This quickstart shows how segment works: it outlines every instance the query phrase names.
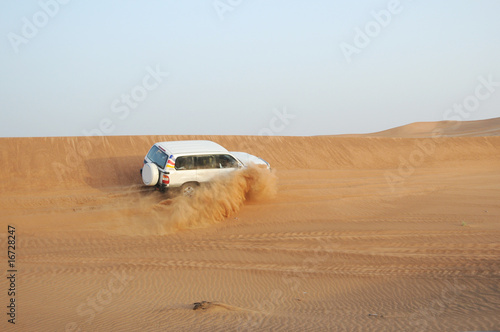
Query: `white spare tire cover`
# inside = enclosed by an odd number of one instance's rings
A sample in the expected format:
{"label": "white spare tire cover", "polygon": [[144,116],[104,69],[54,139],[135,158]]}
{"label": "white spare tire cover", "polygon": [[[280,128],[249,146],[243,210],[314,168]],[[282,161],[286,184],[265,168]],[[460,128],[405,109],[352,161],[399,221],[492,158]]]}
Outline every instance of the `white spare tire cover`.
{"label": "white spare tire cover", "polygon": [[158,169],[156,165],[152,163],[148,163],[143,166],[142,173],[142,175],[143,183],[148,186],[153,186],[157,184],[158,182],[159,177],[159,173]]}

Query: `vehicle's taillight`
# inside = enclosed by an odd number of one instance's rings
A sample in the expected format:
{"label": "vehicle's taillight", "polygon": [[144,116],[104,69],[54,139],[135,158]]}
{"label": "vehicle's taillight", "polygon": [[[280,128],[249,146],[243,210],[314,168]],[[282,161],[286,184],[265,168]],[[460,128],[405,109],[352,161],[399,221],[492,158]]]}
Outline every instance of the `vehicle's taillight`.
{"label": "vehicle's taillight", "polygon": [[168,175],[164,174],[163,173],[162,179],[162,183],[165,184],[169,184],[170,179],[169,179]]}

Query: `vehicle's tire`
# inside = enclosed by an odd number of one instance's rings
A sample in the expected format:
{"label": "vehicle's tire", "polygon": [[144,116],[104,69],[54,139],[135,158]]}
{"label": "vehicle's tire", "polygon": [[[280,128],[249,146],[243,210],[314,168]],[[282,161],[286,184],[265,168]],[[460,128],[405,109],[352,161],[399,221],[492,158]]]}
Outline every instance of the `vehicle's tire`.
{"label": "vehicle's tire", "polygon": [[181,194],[186,197],[193,197],[195,194],[199,186],[199,184],[195,182],[190,182],[183,184],[181,188]]}
{"label": "vehicle's tire", "polygon": [[156,165],[152,163],[146,163],[148,164],[144,164],[142,171],[142,179],[144,184],[148,186],[154,186],[158,183],[159,177],[159,173],[158,169]]}

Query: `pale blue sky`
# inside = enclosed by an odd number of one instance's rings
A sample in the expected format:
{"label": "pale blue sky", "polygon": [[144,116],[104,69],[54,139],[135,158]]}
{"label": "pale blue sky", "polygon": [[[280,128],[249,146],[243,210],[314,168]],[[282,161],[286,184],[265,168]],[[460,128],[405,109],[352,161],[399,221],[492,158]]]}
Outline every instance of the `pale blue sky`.
{"label": "pale blue sky", "polygon": [[[500,116],[500,86],[489,87],[492,91],[468,112],[446,112],[456,103],[461,104],[476,93],[481,77],[500,83],[500,0],[399,1],[211,0],[113,1],[51,0],[29,1],[6,0],[0,3],[0,136],[77,136],[99,132],[111,135],[162,134],[321,135],[372,132],[417,121],[439,121],[453,114],[455,119],[474,120]],[[357,48],[357,53],[345,56],[346,44]],[[360,44],[359,30],[370,35]],[[372,12],[381,13],[378,23]],[[155,79],[149,72],[159,71]]]}

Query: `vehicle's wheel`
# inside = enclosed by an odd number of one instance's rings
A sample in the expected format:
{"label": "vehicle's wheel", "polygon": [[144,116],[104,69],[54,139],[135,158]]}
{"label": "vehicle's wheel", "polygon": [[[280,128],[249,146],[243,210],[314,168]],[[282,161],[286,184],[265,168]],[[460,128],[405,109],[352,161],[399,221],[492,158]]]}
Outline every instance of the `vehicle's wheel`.
{"label": "vehicle's wheel", "polygon": [[156,165],[152,163],[148,163],[143,165],[142,174],[143,183],[148,186],[153,186],[157,184],[159,179],[159,173],[158,169]]}
{"label": "vehicle's wheel", "polygon": [[182,185],[181,190],[182,195],[186,197],[193,197],[195,194],[198,188],[196,187],[200,186],[196,183],[194,182],[189,182]]}

